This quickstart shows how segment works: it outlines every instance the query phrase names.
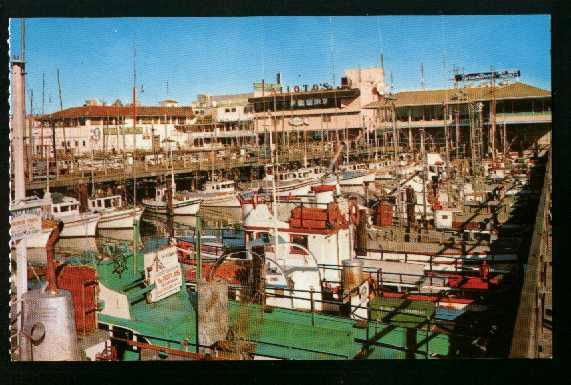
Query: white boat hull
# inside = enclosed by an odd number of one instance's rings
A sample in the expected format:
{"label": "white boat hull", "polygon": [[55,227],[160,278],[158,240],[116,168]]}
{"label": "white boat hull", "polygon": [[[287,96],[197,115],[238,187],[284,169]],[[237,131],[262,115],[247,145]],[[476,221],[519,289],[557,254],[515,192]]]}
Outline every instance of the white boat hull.
{"label": "white boat hull", "polygon": [[363,175],[355,177],[344,179],[340,179],[338,183],[342,186],[358,186],[362,185],[366,182],[374,182],[375,180],[375,175],[373,174],[365,174],[367,175]]}
{"label": "white boat hull", "polygon": [[225,194],[217,196],[207,196],[203,198],[202,205],[204,207],[240,207],[240,202],[235,193],[230,194]]}
{"label": "white boat hull", "polygon": [[64,224],[60,237],[95,237],[96,233],[97,226],[100,216],[99,214],[82,214],[78,217],[74,216],[61,218]]}
{"label": "white boat hull", "polygon": [[135,217],[139,222],[143,211],[143,209],[139,208],[133,208],[131,209],[122,209],[116,210],[109,212],[103,213],[100,219],[98,227],[100,229],[133,229],[133,224]]}
{"label": "white boat hull", "polygon": [[132,227],[130,228],[126,228],[104,229],[99,229],[99,227],[97,232],[99,236],[112,239],[117,240],[132,242],[134,233]]}
{"label": "white boat hull", "polygon": [[[276,196],[280,197],[293,196],[304,195],[308,195],[311,190],[311,186],[319,181],[315,179],[311,179],[298,183],[290,185],[291,186],[278,185],[276,189]],[[272,187],[266,186],[262,188],[262,193],[272,194]]]}
{"label": "white boat hull", "polygon": [[[193,199],[184,201],[173,200],[173,215],[196,215],[200,208],[201,203],[201,199]],[[143,205],[146,210],[151,213],[167,215],[167,206],[166,202],[157,202],[154,200],[143,200]]]}

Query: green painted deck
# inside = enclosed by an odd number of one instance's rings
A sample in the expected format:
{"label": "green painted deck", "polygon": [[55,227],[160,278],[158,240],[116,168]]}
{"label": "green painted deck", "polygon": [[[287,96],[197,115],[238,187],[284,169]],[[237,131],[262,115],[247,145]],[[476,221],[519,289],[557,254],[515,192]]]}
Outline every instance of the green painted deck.
{"label": "green painted deck", "polygon": [[370,301],[371,319],[383,323],[399,326],[413,328],[420,328],[424,326],[429,318],[433,317],[435,311],[435,307],[434,303],[430,302],[411,301],[403,298],[396,298],[376,297]]}
{"label": "green painted deck", "polygon": [[[402,315],[396,315],[383,324],[379,322],[370,322],[368,328],[356,328],[354,320],[330,315],[277,308],[265,313],[259,305],[242,306],[237,301],[229,301],[229,324],[231,328],[239,324],[246,330],[246,339],[256,344],[256,354],[269,357],[284,359],[352,359],[361,353],[368,336],[370,342],[375,335],[374,342],[383,344],[383,346],[370,345],[369,354],[364,357],[369,359],[388,358],[405,358],[403,348],[406,344],[406,328],[399,326]],[[116,250],[115,255],[119,254],[123,257],[115,260],[99,261],[96,265],[100,281],[111,289],[128,294],[135,298],[130,306],[131,320],[98,314],[98,322],[121,327],[134,331],[137,335],[145,337],[150,343],[180,349],[185,345],[193,352],[196,345],[196,321],[193,303],[194,293],[189,294],[185,289],[156,303],[147,304],[143,295],[136,295],[141,289],[143,274],[143,257],[139,254],[136,268],[133,270],[133,258],[128,249]],[[429,355],[433,353],[444,356],[448,355],[448,335],[429,333],[425,328],[416,331],[417,352],[416,357],[421,358],[426,357],[427,344]],[[422,321],[427,318],[423,314]]]}
{"label": "green painted deck", "polygon": [[[355,328],[355,322],[349,319],[322,314],[313,314],[314,326],[312,326],[312,313],[274,308],[272,312],[263,313],[258,305],[249,305],[247,321],[248,339],[256,343],[256,354],[281,359],[351,359],[358,355],[364,345],[355,339],[367,340],[367,328]],[[99,322],[123,327],[132,330],[137,334],[143,336],[153,343],[174,348],[182,348],[182,341],[186,340],[194,351],[196,330],[194,309],[191,299],[186,293],[181,292],[151,305],[141,301],[131,306],[132,321],[99,314]],[[372,351],[367,358],[371,359],[388,358],[404,358],[404,352],[397,350],[405,345],[405,328],[372,323],[369,327],[369,336],[384,334],[376,341],[396,348],[372,346]],[[448,336],[441,334],[429,333],[428,352],[446,356],[448,352]],[[426,352],[427,331],[419,329],[416,333],[419,353],[416,354],[418,358],[424,358],[423,352]],[[230,325],[236,325],[240,310],[240,304],[234,301],[229,301]]]}

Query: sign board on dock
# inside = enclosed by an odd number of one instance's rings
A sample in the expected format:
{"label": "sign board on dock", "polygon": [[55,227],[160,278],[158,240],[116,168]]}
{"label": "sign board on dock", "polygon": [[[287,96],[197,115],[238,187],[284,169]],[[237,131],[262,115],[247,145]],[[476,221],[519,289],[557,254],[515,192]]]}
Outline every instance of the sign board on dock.
{"label": "sign board on dock", "polygon": [[42,224],[41,217],[38,215],[26,213],[27,214],[21,214],[14,216],[10,216],[10,235],[12,240],[16,241],[21,239],[32,234],[39,233],[42,228]]}
{"label": "sign board on dock", "polygon": [[150,293],[150,302],[156,302],[171,295],[176,293],[180,290],[182,283],[182,273],[179,261],[178,261],[177,248],[173,246],[144,254],[145,277],[149,280],[150,285],[155,284],[155,288]]}

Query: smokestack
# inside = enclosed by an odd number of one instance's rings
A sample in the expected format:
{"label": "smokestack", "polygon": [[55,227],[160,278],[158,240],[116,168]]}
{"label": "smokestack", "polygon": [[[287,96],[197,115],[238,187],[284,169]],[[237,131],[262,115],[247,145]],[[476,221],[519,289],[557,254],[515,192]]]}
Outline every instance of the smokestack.
{"label": "smokestack", "polygon": [[12,144],[13,142],[12,152],[14,166],[13,170],[14,174],[14,199],[17,201],[25,198],[25,181],[24,158],[24,141],[25,119],[25,86],[24,71],[25,65],[23,61],[19,60],[12,60],[12,81],[11,86],[12,108]]}
{"label": "smokestack", "polygon": [[276,76],[276,83],[279,85],[281,85],[281,74],[279,71]]}

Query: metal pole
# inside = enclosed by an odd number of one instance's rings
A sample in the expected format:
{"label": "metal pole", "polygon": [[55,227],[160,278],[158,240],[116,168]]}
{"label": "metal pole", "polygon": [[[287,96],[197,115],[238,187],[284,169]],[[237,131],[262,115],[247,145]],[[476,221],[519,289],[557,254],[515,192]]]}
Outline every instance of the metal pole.
{"label": "metal pole", "polygon": [[194,237],[195,256],[196,270],[196,281],[198,286],[198,282],[201,278],[201,227],[202,225],[200,216],[196,216],[196,225]]}
{"label": "metal pole", "polygon": [[14,61],[12,64],[12,119],[11,124],[13,133],[14,179],[14,199],[17,201],[25,198],[25,178],[24,155],[25,118],[25,64],[21,61]]}
{"label": "metal pole", "polygon": [[199,284],[201,277],[201,247],[200,243],[201,239],[201,219],[198,215],[196,218],[196,226],[194,236],[195,260],[195,270],[196,292],[195,291],[196,299],[195,313],[196,335],[196,353],[199,353],[200,342],[199,339]]}
{"label": "metal pole", "polygon": [[[133,43],[133,87],[132,91],[133,103],[133,151],[132,159],[133,163],[132,167],[133,181],[133,206],[136,210],[136,193],[137,189],[136,184],[136,122],[137,118],[136,105],[136,55],[135,40]],[[133,221],[133,270],[136,274],[137,246],[137,234],[138,224],[137,217],[135,214]]]}

